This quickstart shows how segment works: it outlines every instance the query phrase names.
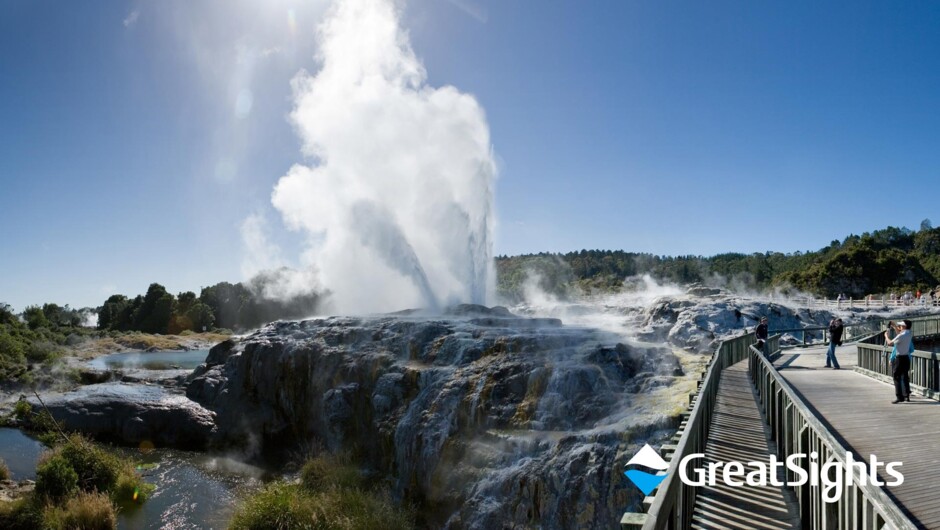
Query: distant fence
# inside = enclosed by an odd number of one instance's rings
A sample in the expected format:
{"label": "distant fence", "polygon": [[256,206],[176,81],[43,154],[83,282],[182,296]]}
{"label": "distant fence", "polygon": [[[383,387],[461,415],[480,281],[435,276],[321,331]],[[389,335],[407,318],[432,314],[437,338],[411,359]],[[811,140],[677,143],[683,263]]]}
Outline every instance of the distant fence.
{"label": "distant fence", "polygon": [[[663,446],[662,456],[669,461],[668,475],[660,485],[654,497],[648,497],[643,503],[649,510],[645,513],[625,513],[621,521],[622,529],[637,530],[685,529],[691,526],[697,488],[683,483],[679,478],[678,464],[686,455],[704,452],[715,408],[721,373],[724,369],[747,358],[751,345],[755,343],[754,333],[747,333],[741,336],[723,341],[717,349],[699,385],[699,392],[691,398],[691,409],[674,439],[675,445]],[[779,350],[779,335],[770,336],[767,342],[768,351],[775,352]]]}
{"label": "distant fence", "polygon": [[[858,364],[856,370],[866,375],[879,379],[888,381],[892,381],[892,373],[889,361],[890,348],[886,347],[882,327],[878,332],[857,342]],[[936,398],[940,397],[940,361],[937,353],[915,350],[911,359],[911,389],[918,392],[927,397]],[[924,317],[916,319],[910,319],[912,323],[912,332],[917,339],[940,337],[940,317]]]}
{"label": "distant fence", "polygon": [[[778,458],[784,461],[789,455],[817,453],[820,466],[833,462],[840,462],[844,471],[846,450],[813,413],[767,358],[751,347],[748,359],[751,378],[757,389],[764,420],[770,426],[771,436],[776,445]],[[894,529],[899,530],[915,529],[916,525],[905,515],[880,487],[861,482],[863,471],[852,465],[853,482],[842,481],[840,498],[832,503],[822,502],[822,485],[812,485],[811,481],[795,489],[803,529],[814,530]],[[809,477],[810,463],[807,458],[801,458],[801,466]],[[796,474],[787,467],[787,481],[797,481]]]}
{"label": "distant fence", "polygon": [[911,299],[880,297],[871,296],[858,299],[849,298],[840,300],[836,299],[819,298],[794,298],[789,300],[799,305],[811,308],[834,308],[839,309],[862,308],[870,308],[874,309],[885,308],[895,308],[908,307],[912,308],[921,307],[940,307],[940,298],[935,298],[927,296],[923,296],[919,299],[915,298]]}

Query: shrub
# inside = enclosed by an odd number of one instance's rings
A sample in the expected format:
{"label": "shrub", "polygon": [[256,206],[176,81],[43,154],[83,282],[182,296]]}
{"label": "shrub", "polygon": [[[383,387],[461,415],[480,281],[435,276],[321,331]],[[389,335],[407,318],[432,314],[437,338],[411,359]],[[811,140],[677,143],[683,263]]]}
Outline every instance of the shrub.
{"label": "shrub", "polygon": [[343,455],[327,455],[318,456],[307,461],[301,471],[301,485],[305,488],[312,491],[325,489],[330,487],[353,488],[361,488],[363,484],[363,478],[358,468],[350,463],[348,458]]}
{"label": "shrub", "polygon": [[119,458],[97,447],[90,441],[79,435],[73,435],[69,437],[69,442],[59,447],[59,455],[68,462],[77,474],[79,487],[85,491],[96,490],[100,492],[113,491],[124,465]]}
{"label": "shrub", "polygon": [[44,529],[51,530],[112,530],[117,528],[116,509],[106,494],[95,492],[82,492],[66,501],[63,506],[47,505],[42,512],[43,525]]}
{"label": "shrub", "polygon": [[43,499],[56,502],[65,498],[77,489],[79,477],[68,461],[59,455],[55,455],[39,465],[37,469],[37,476],[35,488],[36,495]]}
{"label": "shrub", "polygon": [[155,488],[155,486],[144,482],[134,469],[127,465],[121,470],[116,483],[111,493],[111,499],[118,507],[127,507],[142,503],[146,501]]}
{"label": "shrub", "polygon": [[10,479],[11,474],[8,467],[2,458],[0,458],[0,480],[6,480]]}
{"label": "shrub", "polygon": [[10,502],[0,502],[0,528],[7,530],[34,530],[38,528],[43,528],[42,514],[41,506],[35,497],[27,497]]}
{"label": "shrub", "polygon": [[26,350],[26,359],[32,363],[42,363],[56,359],[59,355],[59,349],[54,343],[43,341],[33,341]]}
{"label": "shrub", "polygon": [[22,399],[15,404],[14,409],[14,415],[18,420],[23,421],[27,421],[32,413],[32,406],[26,400]]}

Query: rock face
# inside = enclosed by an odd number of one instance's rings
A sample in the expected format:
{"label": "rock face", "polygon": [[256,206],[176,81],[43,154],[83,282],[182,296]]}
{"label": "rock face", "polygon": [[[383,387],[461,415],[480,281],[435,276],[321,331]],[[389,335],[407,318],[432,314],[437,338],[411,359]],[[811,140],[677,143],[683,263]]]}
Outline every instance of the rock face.
{"label": "rock face", "polygon": [[641,314],[638,324],[640,331],[637,337],[651,341],[665,341],[694,352],[712,353],[719,342],[728,336],[754,330],[761,316],[769,317],[771,330],[784,329],[797,329],[807,326],[826,326],[834,315],[831,311],[791,307],[784,304],[739,297],[724,293],[712,293],[708,296],[684,295],[659,298]]}
{"label": "rock face", "polygon": [[423,318],[406,315],[370,318],[332,318],[295,322],[276,322],[241,340],[224,342],[212,349],[205,365],[195,371],[186,395],[217,414],[216,443],[249,447],[261,453],[288,452],[312,443],[352,451],[382,476],[391,478],[396,494],[419,505],[429,527],[484,528],[511,526],[551,528],[608,528],[616,526],[623,511],[635,508],[641,496],[622,474],[623,465],[644,442],[666,436],[675,425],[675,407],[660,411],[646,399],[646,392],[669,385],[682,370],[669,349],[620,345],[614,336],[594,330],[562,327],[556,319],[518,319],[507,312],[465,307],[445,317]]}
{"label": "rock face", "polygon": [[[149,440],[158,446],[196,449],[205,448],[214,435],[214,414],[182,395],[174,394],[159,386],[118,383],[104,383],[84,386],[72,392],[43,395],[43,401],[53,417],[67,430],[80,431],[96,437],[134,444]],[[41,405],[32,397],[30,401],[35,410]]]}

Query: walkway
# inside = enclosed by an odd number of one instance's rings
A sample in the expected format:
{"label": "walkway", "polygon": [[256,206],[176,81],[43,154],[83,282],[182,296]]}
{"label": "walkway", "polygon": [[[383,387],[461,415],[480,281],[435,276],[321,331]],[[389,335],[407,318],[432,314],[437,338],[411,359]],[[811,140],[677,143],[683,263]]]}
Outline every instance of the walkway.
{"label": "walkway", "polygon": [[936,489],[940,467],[940,453],[937,449],[937,442],[940,438],[940,402],[912,396],[912,403],[890,404],[894,397],[893,386],[857,373],[852,369],[857,361],[855,344],[838,348],[837,354],[842,370],[825,369],[825,348],[820,347],[786,351],[775,363],[780,373],[794,388],[816,414],[858,459],[867,461],[870,455],[877,455],[880,461],[900,461],[904,480],[903,485],[884,489],[915,522],[928,529],[940,528],[940,497]]}
{"label": "walkway", "polygon": [[[756,396],[747,371],[747,361],[742,361],[724,370],[721,376],[715,413],[712,421],[705,452],[707,462],[724,461],[768,461],[771,450],[768,443],[768,436],[756,402]],[[797,507],[790,494],[779,487],[730,487],[722,484],[719,477],[719,484],[713,487],[707,486],[700,488],[696,497],[691,529],[740,529],[744,530],[763,529],[796,529],[800,527]]]}

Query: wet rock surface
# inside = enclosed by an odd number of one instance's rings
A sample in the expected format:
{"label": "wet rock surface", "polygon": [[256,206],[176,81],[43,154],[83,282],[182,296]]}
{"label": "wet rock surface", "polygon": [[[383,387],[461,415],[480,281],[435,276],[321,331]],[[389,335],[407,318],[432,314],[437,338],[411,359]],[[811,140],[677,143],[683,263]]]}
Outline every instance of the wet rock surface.
{"label": "wet rock surface", "polygon": [[31,480],[24,480],[20,481],[12,480],[2,480],[0,483],[0,502],[11,502],[25,496],[30,493],[35,489],[35,482]]}
{"label": "wet rock surface", "polygon": [[617,336],[596,330],[564,327],[557,319],[519,319],[504,310],[465,306],[445,316],[421,318],[408,314],[369,318],[338,317],[295,322],[275,322],[240,340],[227,341],[212,349],[205,364],[194,371],[186,395],[217,415],[215,443],[249,448],[260,454],[293,451],[313,442],[355,453],[367,466],[392,481],[395,495],[417,504],[430,527],[471,528],[514,526],[553,528],[608,528],[616,526],[623,512],[637,505],[641,497],[621,473],[624,464],[643,443],[668,436],[675,425],[676,409],[652,405],[646,392],[670,385],[683,371],[670,349],[624,344]]}
{"label": "wet rock surface", "polygon": [[[72,392],[43,394],[42,399],[44,405],[65,430],[80,431],[99,438],[134,444],[148,440],[158,446],[182,448],[205,448],[210,442],[215,431],[214,414],[185,396],[160,386],[111,382],[84,386]],[[42,406],[36,398],[27,398],[34,409],[39,410]]]}

